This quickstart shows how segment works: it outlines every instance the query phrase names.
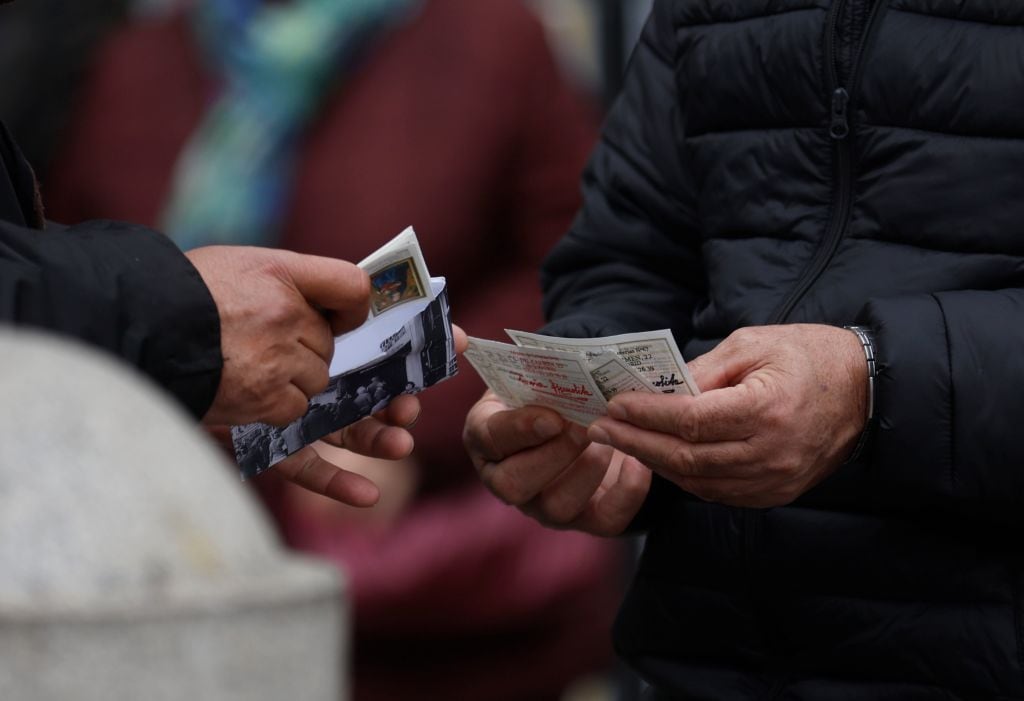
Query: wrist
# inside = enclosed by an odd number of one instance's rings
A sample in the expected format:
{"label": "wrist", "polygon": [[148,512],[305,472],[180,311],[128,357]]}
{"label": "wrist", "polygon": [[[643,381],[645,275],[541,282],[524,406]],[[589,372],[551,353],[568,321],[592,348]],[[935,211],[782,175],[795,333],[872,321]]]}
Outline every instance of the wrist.
{"label": "wrist", "polygon": [[871,435],[874,422],[875,384],[877,373],[877,357],[874,336],[870,329],[857,325],[846,325],[844,329],[856,335],[861,347],[866,368],[865,399],[865,419],[863,428],[852,452],[845,462],[853,462],[861,456]]}

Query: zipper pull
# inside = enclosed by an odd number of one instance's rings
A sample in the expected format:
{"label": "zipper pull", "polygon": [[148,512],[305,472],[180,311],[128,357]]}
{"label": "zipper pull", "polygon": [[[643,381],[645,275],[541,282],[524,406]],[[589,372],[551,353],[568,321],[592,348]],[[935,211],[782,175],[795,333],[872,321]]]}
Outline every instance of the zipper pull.
{"label": "zipper pull", "polygon": [[839,140],[845,139],[849,133],[849,125],[847,115],[847,108],[849,100],[849,96],[847,92],[844,88],[840,87],[833,92],[831,102],[831,122],[829,132],[832,139]]}

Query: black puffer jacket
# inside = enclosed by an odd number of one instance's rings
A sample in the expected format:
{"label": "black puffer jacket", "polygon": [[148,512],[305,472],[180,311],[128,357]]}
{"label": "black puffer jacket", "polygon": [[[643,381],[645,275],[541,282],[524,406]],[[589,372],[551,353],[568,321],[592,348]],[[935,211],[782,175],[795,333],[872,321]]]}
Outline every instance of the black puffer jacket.
{"label": "black puffer jacket", "polygon": [[33,326],[78,339],[107,350],[134,365],[179,399],[197,418],[206,413],[217,391],[222,366],[219,316],[214,302],[195,267],[165,236],[139,226],[106,221],[93,221],[71,227],[49,224],[42,230],[42,215],[31,171],[4,127],[0,123],[0,323]]}
{"label": "black puffer jacket", "polygon": [[552,254],[544,270],[549,333],[584,336],[671,326],[689,358],[707,350],[737,327],[775,323],[863,323],[875,331],[881,362],[876,411],[879,420],[869,452],[787,508],[746,510],[699,502],[659,479],[644,510],[650,527],[645,552],[617,624],[616,641],[621,652],[671,699],[1024,699],[1024,77],[1024,1],[1011,0],[658,0],[585,179],[586,204],[571,232]]}

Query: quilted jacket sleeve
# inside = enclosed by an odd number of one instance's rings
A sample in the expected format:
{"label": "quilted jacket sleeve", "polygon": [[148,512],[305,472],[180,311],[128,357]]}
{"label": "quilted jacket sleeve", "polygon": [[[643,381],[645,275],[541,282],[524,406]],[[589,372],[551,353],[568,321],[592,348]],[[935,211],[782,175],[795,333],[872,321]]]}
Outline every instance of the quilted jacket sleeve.
{"label": "quilted jacket sleeve", "polygon": [[613,107],[585,173],[583,184],[584,204],[569,233],[549,255],[542,270],[548,334],[577,337],[595,336],[671,327],[682,344],[692,333],[691,311],[705,284],[694,232],[694,187],[681,161],[677,135],[684,118],[672,68],[674,49],[670,4],[658,2],[655,6],[632,59],[624,90]]}
{"label": "quilted jacket sleeve", "polygon": [[884,507],[949,512],[984,521],[1024,526],[1024,297],[1023,289],[982,291],[952,291],[873,301],[866,306],[859,321],[875,329],[880,363],[875,406],[878,422],[866,466],[874,498]]}
{"label": "quilted jacket sleeve", "polygon": [[52,224],[40,231],[0,221],[0,322],[37,327],[70,336],[109,351],[140,369],[181,401],[195,417],[203,416],[211,404],[220,380],[221,365],[219,316],[212,297],[188,259],[161,234],[138,226],[97,220],[67,228]]}

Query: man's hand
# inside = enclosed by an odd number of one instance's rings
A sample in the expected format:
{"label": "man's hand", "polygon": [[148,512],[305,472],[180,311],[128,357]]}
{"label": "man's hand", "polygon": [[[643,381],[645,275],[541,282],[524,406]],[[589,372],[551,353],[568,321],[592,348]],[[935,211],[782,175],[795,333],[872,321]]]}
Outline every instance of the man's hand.
{"label": "man's hand", "polygon": [[[369,457],[392,461],[406,458],[412,453],[414,441],[410,431],[418,418],[420,410],[419,398],[412,395],[399,395],[393,399],[385,409],[321,439],[324,443]],[[375,505],[381,496],[376,484],[365,476],[345,469],[321,457],[312,446],[307,446],[275,465],[274,469],[290,481],[306,489],[351,506],[367,507]],[[460,354],[466,350],[468,339],[461,327],[452,325],[455,349]]]}
{"label": "man's hand", "polygon": [[309,398],[327,388],[328,370],[334,348],[333,337],[365,322],[368,313],[369,279],[357,266],[344,261],[262,248],[213,246],[195,249],[186,253],[210,290],[221,319],[221,347],[224,363],[222,378],[214,402],[203,421],[209,424],[243,424],[259,421],[282,426],[305,414]]}
{"label": "man's hand", "polygon": [[612,446],[634,457],[685,490],[705,500],[746,507],[771,507],[790,503],[829,475],[849,456],[866,421],[867,367],[859,339],[848,330],[824,325],[785,325],[744,328],[732,334],[715,349],[688,364],[703,392],[699,397],[629,393],[617,396],[609,404],[609,415],[592,424],[587,435],[596,443]]}
{"label": "man's hand", "polygon": [[[393,461],[407,458],[412,452],[415,443],[409,431],[415,424],[420,412],[420,401],[415,395],[398,395],[384,409],[320,440],[325,443],[367,457]],[[358,473],[349,471],[318,454],[312,446],[307,446],[272,466],[285,478],[301,487],[351,506],[366,507],[375,505],[380,497],[379,489],[373,481]],[[234,457],[234,453],[229,426],[206,425],[207,431],[229,456]],[[460,327],[452,325],[456,353],[462,354],[469,344],[466,334]],[[339,463],[346,453],[327,456]]]}
{"label": "man's hand", "polygon": [[652,473],[636,461],[605,446],[591,444],[583,428],[565,421],[554,411],[535,406],[511,410],[490,391],[468,413],[463,436],[464,444],[482,481],[496,496],[546,525],[580,530],[600,535],[615,535],[622,532],[639,510],[649,489]]}

